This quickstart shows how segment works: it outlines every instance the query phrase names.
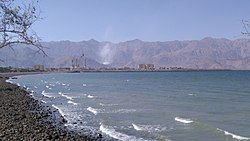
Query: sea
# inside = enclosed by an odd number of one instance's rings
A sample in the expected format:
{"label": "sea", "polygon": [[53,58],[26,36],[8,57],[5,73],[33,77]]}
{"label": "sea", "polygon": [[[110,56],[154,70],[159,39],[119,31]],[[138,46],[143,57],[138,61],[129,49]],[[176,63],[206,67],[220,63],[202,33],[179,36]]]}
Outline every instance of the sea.
{"label": "sea", "polygon": [[250,71],[191,71],[189,72],[94,72],[72,73],[57,73],[17,76],[17,79],[11,79],[6,81],[19,85],[29,91],[31,96],[38,100],[44,105],[48,105],[58,110],[61,114],[68,121],[65,125],[69,129],[88,132],[100,132],[103,136],[103,140],[115,139],[125,141],[149,141],[153,140],[166,141],[241,141],[250,140]]}

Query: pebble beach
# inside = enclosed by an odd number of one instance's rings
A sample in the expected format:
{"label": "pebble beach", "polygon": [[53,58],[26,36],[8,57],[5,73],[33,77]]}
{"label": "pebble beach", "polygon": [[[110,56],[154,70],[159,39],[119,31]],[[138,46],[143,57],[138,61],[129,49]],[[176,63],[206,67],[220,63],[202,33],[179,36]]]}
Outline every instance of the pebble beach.
{"label": "pebble beach", "polygon": [[16,85],[5,82],[11,75],[7,74],[1,74],[0,77],[0,140],[12,140],[10,141],[17,140],[75,140],[80,141],[97,140],[101,140],[101,135],[97,138],[89,137],[72,131],[68,131],[64,125],[67,121],[61,116],[57,110],[50,107],[42,105],[39,101],[31,97],[27,91],[20,87]]}

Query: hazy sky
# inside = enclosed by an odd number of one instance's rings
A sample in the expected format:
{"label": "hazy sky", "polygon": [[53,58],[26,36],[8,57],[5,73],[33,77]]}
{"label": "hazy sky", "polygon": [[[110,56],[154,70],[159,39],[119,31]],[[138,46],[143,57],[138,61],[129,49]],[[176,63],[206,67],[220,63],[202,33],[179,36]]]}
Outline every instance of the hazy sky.
{"label": "hazy sky", "polygon": [[241,22],[242,19],[250,19],[250,0],[40,0],[41,15],[44,19],[37,22],[33,28],[42,38],[45,41],[69,40],[76,41],[88,40],[92,38],[101,41],[110,41],[114,42],[125,41],[133,39],[139,39],[147,41],[189,40],[196,39],[201,39],[208,36],[215,37],[223,37],[231,39],[239,38],[240,32],[243,30]]}

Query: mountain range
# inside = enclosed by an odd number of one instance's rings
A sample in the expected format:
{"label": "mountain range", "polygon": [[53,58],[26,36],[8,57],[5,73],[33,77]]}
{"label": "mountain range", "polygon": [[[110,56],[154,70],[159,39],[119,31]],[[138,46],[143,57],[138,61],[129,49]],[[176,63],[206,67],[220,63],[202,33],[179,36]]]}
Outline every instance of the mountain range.
{"label": "mountain range", "polygon": [[[158,67],[179,67],[197,69],[231,69],[250,70],[250,39],[240,39],[232,40],[221,38],[215,38],[207,37],[201,40],[174,41],[158,42],[148,42],[137,39],[124,42],[115,43],[109,42],[100,42],[93,39],[86,41],[77,42],[65,41],[59,41],[43,42],[47,56],[42,54],[36,53],[36,48],[30,46],[20,45],[13,46],[13,49],[5,48],[0,49],[0,59],[5,62],[0,62],[0,66],[27,67],[31,67],[36,64],[42,64],[48,67],[70,67],[72,64],[72,58],[78,58],[84,55],[88,67],[96,68],[105,67],[132,67],[137,68],[138,64],[144,63],[147,64],[151,63]],[[84,61],[79,58],[79,63],[83,65]]]}

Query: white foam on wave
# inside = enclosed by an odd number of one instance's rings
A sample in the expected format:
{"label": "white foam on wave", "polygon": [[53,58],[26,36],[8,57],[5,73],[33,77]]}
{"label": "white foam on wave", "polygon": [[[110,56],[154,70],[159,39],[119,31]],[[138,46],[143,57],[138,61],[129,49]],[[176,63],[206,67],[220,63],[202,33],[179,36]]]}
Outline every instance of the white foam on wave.
{"label": "white foam on wave", "polygon": [[196,96],[196,94],[190,93],[187,95],[192,96]]}
{"label": "white foam on wave", "polygon": [[50,93],[46,93],[44,89],[41,94],[45,96],[45,97],[52,98],[56,98],[47,94],[49,94]]}
{"label": "white foam on wave", "polygon": [[5,82],[13,84],[14,83],[10,80],[5,80]]}
{"label": "white foam on wave", "polygon": [[40,101],[43,103],[48,103],[46,101],[42,100]]}
{"label": "white foam on wave", "polygon": [[20,87],[20,84],[19,83],[15,84]]}
{"label": "white foam on wave", "polygon": [[142,131],[155,132],[159,132],[167,130],[167,128],[165,127],[160,126],[162,125],[140,125],[132,123],[133,128],[138,131]]}
{"label": "white foam on wave", "polygon": [[98,110],[94,108],[90,107],[88,107],[87,110],[91,112],[95,115],[99,114],[98,113]]}
{"label": "white foam on wave", "polygon": [[100,106],[117,106],[119,104],[109,104],[99,103]]}
{"label": "white foam on wave", "polygon": [[59,96],[60,94],[61,96],[67,98],[65,99],[73,100],[73,98],[62,93],[63,92],[58,92]]}
{"label": "white foam on wave", "polygon": [[175,117],[175,121],[176,121],[187,124],[191,123],[195,122],[189,119],[182,118],[178,117]]}
{"label": "white foam on wave", "polygon": [[83,83],[83,87],[86,87],[88,85],[84,84]]}
{"label": "white foam on wave", "polygon": [[114,110],[113,113],[131,113],[136,112],[136,109],[117,109],[119,110]]}
{"label": "white foam on wave", "polygon": [[234,134],[224,130],[217,128],[218,131],[222,132],[226,135],[230,136],[235,139],[240,140],[250,140],[250,137],[245,137]]}
{"label": "white foam on wave", "polygon": [[94,98],[94,96],[90,95],[86,96],[89,98]]}
{"label": "white foam on wave", "polygon": [[143,128],[138,126],[138,125],[132,123],[133,128],[138,131],[145,130]]}
{"label": "white foam on wave", "polygon": [[46,86],[47,89],[53,89],[47,85]]}
{"label": "white foam on wave", "polygon": [[53,107],[58,110],[58,111],[62,116],[66,116],[65,115],[60,108],[59,108],[53,104],[52,103],[52,107]]}
{"label": "white foam on wave", "polygon": [[52,84],[48,84],[53,87],[56,85]]}
{"label": "white foam on wave", "polygon": [[39,87],[35,86],[33,87],[36,89]]}
{"label": "white foam on wave", "polygon": [[62,83],[63,86],[67,85],[63,83]]}
{"label": "white foam on wave", "polygon": [[111,137],[115,139],[121,140],[124,141],[145,141],[142,139],[137,139],[136,137],[127,135],[116,131],[114,128],[107,126],[101,123],[99,130],[105,134],[106,134]]}
{"label": "white foam on wave", "polygon": [[79,105],[78,104],[72,101],[68,101],[67,103],[75,105]]}

